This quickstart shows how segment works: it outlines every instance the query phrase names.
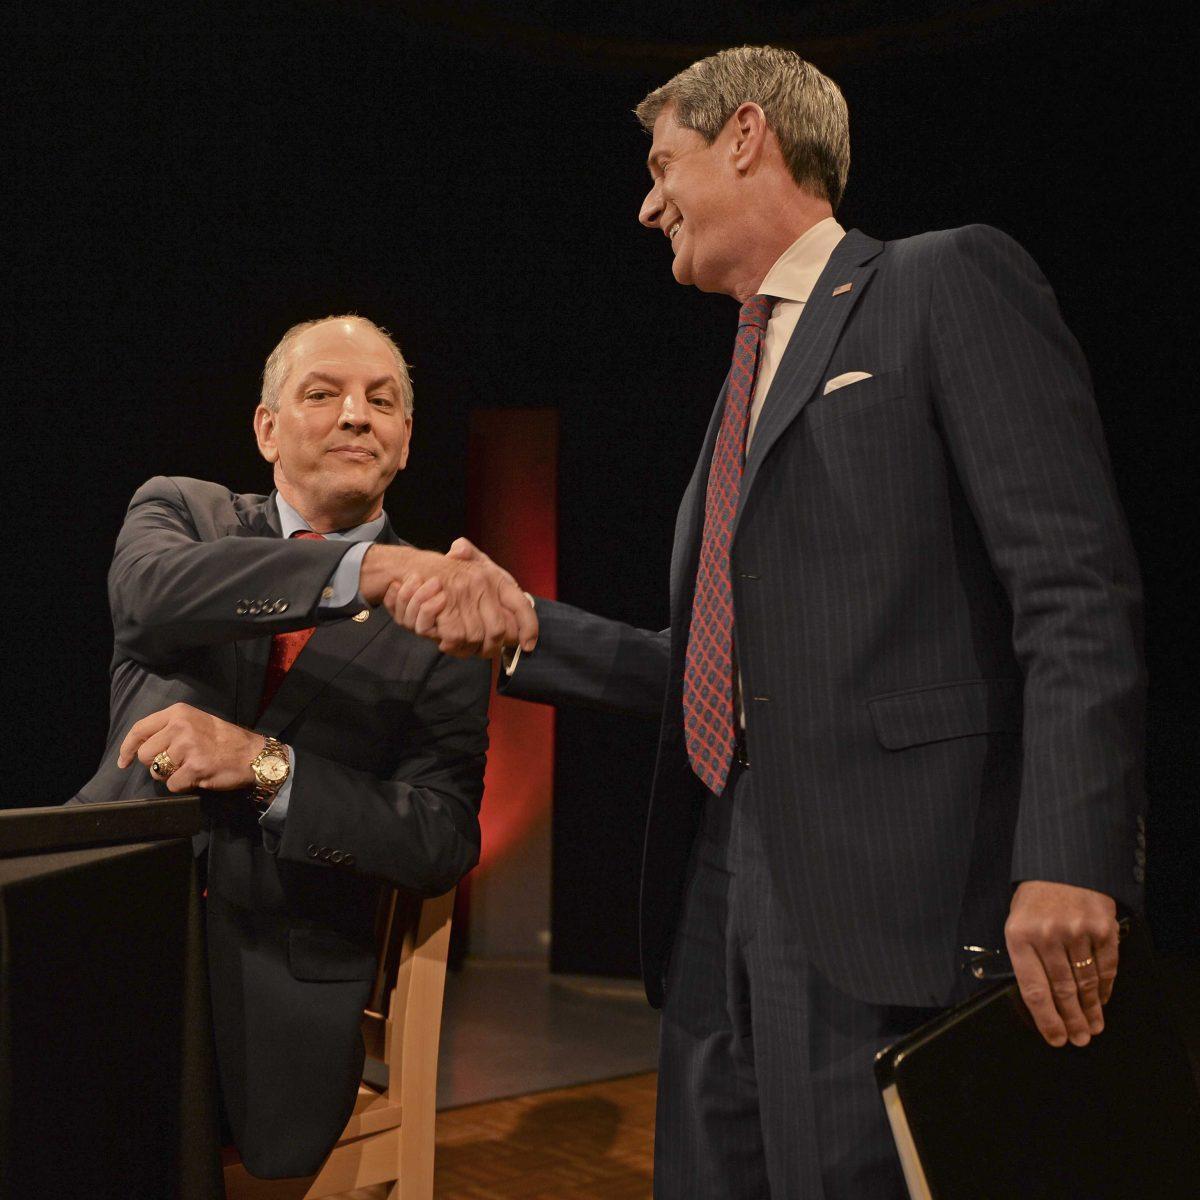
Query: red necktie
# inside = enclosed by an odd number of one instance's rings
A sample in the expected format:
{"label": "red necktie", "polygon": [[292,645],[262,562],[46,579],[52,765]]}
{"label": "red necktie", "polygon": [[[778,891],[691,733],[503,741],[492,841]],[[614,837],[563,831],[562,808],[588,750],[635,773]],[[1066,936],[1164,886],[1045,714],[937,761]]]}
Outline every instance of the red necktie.
{"label": "red necktie", "polygon": [[[259,716],[268,708],[284,678],[315,631],[315,626],[273,636],[265,676]],[[310,531],[297,531],[290,536],[297,539],[324,540],[323,535]]]}
{"label": "red necktie", "polygon": [[760,294],[750,297],[741,308],[723,417],[715,445],[708,478],[703,531],[686,656],[683,695],[685,738],[688,756],[695,773],[713,793],[721,794],[726,782],[735,747],[735,717],[733,701],[733,613],[730,555],[730,534],[737,509],[745,457],[745,447],[760,348],[774,298]]}

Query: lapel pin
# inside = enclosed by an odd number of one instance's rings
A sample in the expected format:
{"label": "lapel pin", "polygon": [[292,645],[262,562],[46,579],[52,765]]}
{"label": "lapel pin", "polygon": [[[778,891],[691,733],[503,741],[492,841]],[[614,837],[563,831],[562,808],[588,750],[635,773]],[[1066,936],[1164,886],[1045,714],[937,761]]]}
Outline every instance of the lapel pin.
{"label": "lapel pin", "polygon": [[853,284],[852,282],[847,282],[834,288],[831,295],[835,297],[843,294],[848,293],[852,290]]}
{"label": "lapel pin", "polygon": [[368,620],[370,616],[370,609],[364,609],[353,615],[352,620],[358,623],[362,623]]}

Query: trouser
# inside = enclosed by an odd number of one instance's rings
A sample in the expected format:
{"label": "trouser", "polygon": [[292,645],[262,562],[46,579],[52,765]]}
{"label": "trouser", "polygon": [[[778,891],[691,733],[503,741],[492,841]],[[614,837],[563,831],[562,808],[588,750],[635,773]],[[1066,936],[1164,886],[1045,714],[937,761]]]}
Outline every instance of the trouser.
{"label": "trouser", "polygon": [[666,983],[661,1032],[654,1184],[655,1200],[902,1200],[907,1192],[871,1067],[876,1052],[935,1015],[938,1010],[879,1006],[860,1001],[836,989],[812,964],[785,914],[768,873],[754,810],[753,772],[736,764],[722,796],[710,795],[694,849]]}

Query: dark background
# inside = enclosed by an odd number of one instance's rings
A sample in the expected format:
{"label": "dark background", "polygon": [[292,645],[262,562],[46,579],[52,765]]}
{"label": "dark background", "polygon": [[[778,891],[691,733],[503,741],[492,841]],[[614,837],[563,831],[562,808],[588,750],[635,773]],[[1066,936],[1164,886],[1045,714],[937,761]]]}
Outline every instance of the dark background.
{"label": "dark background", "polygon": [[[1094,3],[606,5],[596,12],[537,1],[436,5],[295,0],[268,5],[27,5],[18,17],[8,80],[10,259],[5,535],[8,547],[6,803],[58,803],[88,778],[103,744],[111,634],[103,580],[127,498],[148,475],[179,472],[258,492],[270,486],[249,432],[262,362],[284,328],[297,320],[353,308],[392,328],[413,365],[418,411],[412,464],[388,497],[395,525],[415,543],[442,547],[463,530],[467,416],[474,406],[558,406],[562,418],[560,597],[640,625],[664,626],[672,520],[729,358],[733,302],[673,285],[667,244],[637,226],[647,142],[629,111],[648,90],[705,53],[745,41],[793,46],[840,82],[850,106],[854,165],[840,221],[886,239],[969,222],[990,222],[1015,236],[1039,261],[1090,361],[1120,487],[1145,573],[1150,677],[1148,902],[1160,947],[1183,949],[1199,929],[1195,664],[1182,653],[1195,603],[1195,337],[1182,292],[1183,202],[1177,184],[1194,139],[1184,124],[1184,41],[1171,6]],[[554,863],[554,966],[565,971],[633,972],[636,882],[654,732],[646,723],[563,713],[559,724]]]}

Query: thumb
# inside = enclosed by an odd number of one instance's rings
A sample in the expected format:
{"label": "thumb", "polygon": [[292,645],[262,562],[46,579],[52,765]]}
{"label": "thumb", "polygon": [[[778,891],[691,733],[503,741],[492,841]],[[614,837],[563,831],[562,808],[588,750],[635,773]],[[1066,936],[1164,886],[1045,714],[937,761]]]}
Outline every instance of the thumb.
{"label": "thumb", "polygon": [[447,557],[465,561],[471,561],[484,562],[488,561],[486,556],[465,537],[459,537],[451,545],[447,553]]}

